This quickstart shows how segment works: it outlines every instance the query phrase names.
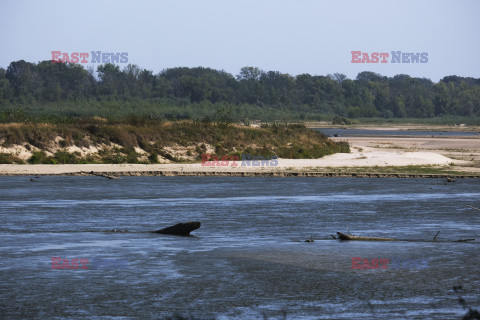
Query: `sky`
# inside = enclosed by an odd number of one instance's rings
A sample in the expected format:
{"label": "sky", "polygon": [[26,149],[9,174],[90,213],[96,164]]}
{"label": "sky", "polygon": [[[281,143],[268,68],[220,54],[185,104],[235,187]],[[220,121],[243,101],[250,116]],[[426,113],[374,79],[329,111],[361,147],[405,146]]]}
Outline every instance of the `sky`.
{"label": "sky", "polygon": [[[23,60],[35,62],[52,59],[52,50],[66,53],[100,51],[104,53],[128,53],[128,62],[157,73],[170,67],[209,67],[237,75],[243,66],[254,66],[266,71],[277,71],[294,75],[303,74],[322,75],[342,73],[353,79],[361,71],[371,71],[391,77],[397,74],[407,74],[413,77],[424,77],[436,82],[448,75],[480,78],[480,0],[408,0],[396,1],[374,0],[349,1],[293,0],[289,1],[273,0],[194,0],[112,1],[108,0],[52,1],[0,0],[0,67],[7,68],[11,61]],[[391,56],[388,63],[352,63],[352,50],[370,54],[377,52],[428,53],[428,63],[391,63]],[[100,64],[82,64],[96,67]],[[121,69],[128,63],[119,63]]]}

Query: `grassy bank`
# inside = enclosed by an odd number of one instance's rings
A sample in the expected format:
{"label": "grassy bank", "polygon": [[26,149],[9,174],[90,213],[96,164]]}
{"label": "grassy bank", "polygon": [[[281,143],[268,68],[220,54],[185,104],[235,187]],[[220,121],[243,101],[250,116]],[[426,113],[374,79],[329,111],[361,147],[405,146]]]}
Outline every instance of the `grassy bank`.
{"label": "grassy bank", "polygon": [[194,103],[169,99],[156,99],[146,100],[136,99],[124,101],[120,100],[101,100],[81,100],[70,103],[62,102],[43,104],[32,104],[25,106],[20,104],[0,105],[0,123],[22,122],[51,123],[74,123],[83,118],[100,117],[113,121],[124,121],[130,118],[141,119],[139,118],[167,121],[202,119],[213,121],[247,122],[258,119],[264,122],[272,123],[277,122],[293,122],[297,123],[310,122],[318,122],[336,125],[380,125],[384,126],[393,125],[415,125],[438,126],[448,125],[452,126],[462,124],[469,126],[480,126],[480,116],[457,116],[449,115],[426,118],[411,118],[407,117],[399,118],[369,117],[352,118],[301,106],[294,109],[289,108],[277,109],[270,106],[261,106],[250,104],[213,103],[206,102]]}
{"label": "grassy bank", "polygon": [[267,157],[272,156],[295,159],[304,158],[317,158],[339,152],[349,152],[348,143],[332,141],[322,134],[300,125],[282,125],[276,124],[266,125],[256,128],[225,123],[186,121],[165,122],[143,118],[132,118],[127,121],[110,121],[100,118],[88,118],[69,123],[18,123],[0,124],[0,163],[64,164],[87,163],[159,163],[200,161],[202,154],[214,154],[218,156],[240,156],[244,154]]}

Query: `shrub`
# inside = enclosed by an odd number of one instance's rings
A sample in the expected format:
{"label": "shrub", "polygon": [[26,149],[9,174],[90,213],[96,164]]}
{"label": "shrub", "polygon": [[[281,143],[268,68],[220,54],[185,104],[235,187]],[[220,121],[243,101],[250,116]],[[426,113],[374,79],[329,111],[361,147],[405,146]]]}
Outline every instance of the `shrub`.
{"label": "shrub", "polygon": [[47,154],[43,151],[36,151],[38,152],[34,152],[30,158],[28,160],[29,163],[34,164],[55,164],[57,163],[55,159],[52,157],[47,156]]}
{"label": "shrub", "polygon": [[351,121],[346,118],[342,117],[337,115],[338,116],[334,116],[332,120],[332,125],[338,125],[336,124],[343,125],[348,125],[352,123]]}
{"label": "shrub", "polygon": [[24,161],[17,157],[11,154],[7,153],[0,153],[0,164],[12,164],[16,163],[17,164],[23,164],[24,162]]}
{"label": "shrub", "polygon": [[85,163],[85,162],[81,157],[79,152],[70,153],[66,151],[62,150],[58,150],[55,154],[53,158],[54,159],[56,163],[63,164],[74,164]]}
{"label": "shrub", "polygon": [[151,153],[148,157],[149,162],[153,164],[155,164],[159,163],[158,156],[158,154],[156,153]]}

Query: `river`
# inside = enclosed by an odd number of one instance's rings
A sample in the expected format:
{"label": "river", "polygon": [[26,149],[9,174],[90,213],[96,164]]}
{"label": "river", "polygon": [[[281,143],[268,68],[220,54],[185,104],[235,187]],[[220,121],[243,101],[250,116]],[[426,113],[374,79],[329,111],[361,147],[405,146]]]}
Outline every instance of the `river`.
{"label": "river", "polygon": [[[0,307],[2,319],[32,318],[67,319],[103,318],[108,319],[167,319],[176,315],[202,319],[460,319],[466,312],[458,302],[458,295],[462,296],[468,306],[479,309],[480,272],[478,268],[480,213],[467,205],[480,207],[480,179],[463,179],[448,184],[439,179],[183,177],[126,177],[120,180],[109,180],[98,177],[41,177],[30,180],[30,177],[0,177]],[[201,221],[202,227],[187,237],[154,234],[148,232],[183,221]],[[332,240],[337,231],[366,236],[391,237],[401,241],[369,242]],[[382,259],[384,267],[365,269],[375,265],[374,259]],[[461,239],[477,238],[476,242],[451,242]],[[458,285],[464,288],[457,294],[451,288]],[[84,262],[74,270],[76,259]]]}

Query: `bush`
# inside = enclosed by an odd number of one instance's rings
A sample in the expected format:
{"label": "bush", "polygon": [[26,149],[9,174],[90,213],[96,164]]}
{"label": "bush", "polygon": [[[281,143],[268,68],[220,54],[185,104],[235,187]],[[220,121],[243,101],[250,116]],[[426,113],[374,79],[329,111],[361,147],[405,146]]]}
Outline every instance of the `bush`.
{"label": "bush", "polygon": [[159,163],[158,156],[158,154],[156,153],[151,153],[148,157],[149,162],[153,164],[155,164]]}
{"label": "bush", "polygon": [[55,164],[57,163],[55,159],[52,157],[47,156],[47,154],[43,151],[37,151],[39,152],[34,152],[30,158],[28,160],[29,163],[32,164]]}
{"label": "bush", "polygon": [[332,125],[348,125],[353,123],[351,121],[344,117],[336,116],[334,116],[332,120]]}
{"label": "bush", "polygon": [[140,155],[131,147],[126,148],[122,148],[104,149],[99,151],[99,155],[101,156],[101,161],[104,163],[114,164],[131,163],[141,163],[138,159]]}
{"label": "bush", "polygon": [[55,154],[53,158],[57,164],[74,164],[85,163],[81,157],[79,152],[70,153],[66,151],[62,150],[58,150]]}
{"label": "bush", "polygon": [[23,164],[24,162],[24,161],[17,157],[11,154],[5,153],[0,153],[0,164]]}

